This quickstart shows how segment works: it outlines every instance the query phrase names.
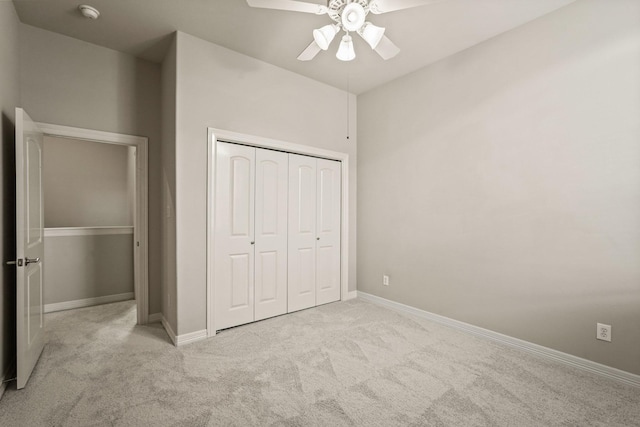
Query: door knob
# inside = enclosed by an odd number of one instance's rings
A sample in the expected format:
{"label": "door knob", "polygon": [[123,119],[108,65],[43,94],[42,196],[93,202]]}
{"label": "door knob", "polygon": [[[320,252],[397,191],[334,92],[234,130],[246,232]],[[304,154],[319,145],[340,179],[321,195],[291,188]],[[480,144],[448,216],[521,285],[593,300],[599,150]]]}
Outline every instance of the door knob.
{"label": "door knob", "polygon": [[32,263],[37,263],[41,260],[39,259],[41,258],[37,257],[32,259],[28,258],[25,258],[25,265],[28,265]]}

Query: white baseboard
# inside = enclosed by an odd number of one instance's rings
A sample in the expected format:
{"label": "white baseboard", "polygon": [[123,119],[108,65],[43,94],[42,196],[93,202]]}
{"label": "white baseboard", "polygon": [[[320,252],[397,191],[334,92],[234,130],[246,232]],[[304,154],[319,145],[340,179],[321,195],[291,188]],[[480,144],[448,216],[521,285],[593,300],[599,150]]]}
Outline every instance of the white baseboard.
{"label": "white baseboard", "polygon": [[134,293],[132,292],[125,293],[91,298],[68,301],[56,303],[46,304],[44,306],[45,313],[74,309],[109,303],[124,301],[134,299]]}
{"label": "white baseboard", "polygon": [[358,298],[399,311],[415,315],[471,334],[489,339],[549,359],[611,379],[633,386],[640,387],[640,376],[572,355],[522,340],[436,314],[363,292],[358,292]]}
{"label": "white baseboard", "polygon": [[201,330],[181,335],[176,336],[176,346],[181,346],[207,338],[207,330]]}
{"label": "white baseboard", "polygon": [[349,300],[357,298],[358,294],[358,292],[356,291],[350,291],[349,293],[348,291],[347,298],[346,296],[345,300]]}
{"label": "white baseboard", "polygon": [[10,363],[5,371],[0,378],[0,400],[1,400],[7,387],[9,383],[10,382],[4,382],[8,379],[14,374],[15,370],[16,363],[14,362]]}
{"label": "white baseboard", "polygon": [[163,314],[161,313],[154,313],[148,315],[148,323],[158,323],[162,321]]}
{"label": "white baseboard", "polygon": [[194,332],[181,335],[176,335],[168,321],[164,317],[161,313],[158,313],[161,317],[162,324],[174,345],[177,347],[185,345],[194,342],[207,338],[207,331],[205,330],[196,331]]}

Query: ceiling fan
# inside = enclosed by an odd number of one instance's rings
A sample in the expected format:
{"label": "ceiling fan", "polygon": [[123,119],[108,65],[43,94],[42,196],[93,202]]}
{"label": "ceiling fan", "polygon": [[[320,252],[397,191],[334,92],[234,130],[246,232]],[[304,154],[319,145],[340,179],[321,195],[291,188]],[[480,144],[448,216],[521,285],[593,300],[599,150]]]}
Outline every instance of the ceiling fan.
{"label": "ceiling fan", "polygon": [[385,28],[376,26],[365,20],[369,13],[379,14],[426,5],[440,0],[327,0],[327,6],[293,0],[247,0],[248,5],[252,7],[283,10],[310,13],[321,15],[327,14],[335,22],[312,31],[314,40],[296,59],[303,61],[308,61],[312,59],[322,50],[327,50],[337,33],[342,30],[346,33],[342,37],[336,56],[340,61],[351,61],[356,57],[350,32],[354,32],[361,36],[385,61],[399,54],[400,49],[384,35]]}

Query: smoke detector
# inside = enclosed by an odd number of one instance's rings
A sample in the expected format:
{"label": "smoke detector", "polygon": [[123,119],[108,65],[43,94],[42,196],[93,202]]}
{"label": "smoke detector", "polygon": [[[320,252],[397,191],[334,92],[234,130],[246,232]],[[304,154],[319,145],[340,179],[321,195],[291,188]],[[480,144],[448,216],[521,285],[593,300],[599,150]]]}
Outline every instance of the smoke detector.
{"label": "smoke detector", "polygon": [[87,5],[80,5],[78,8],[82,15],[87,18],[95,20],[100,16],[100,12],[95,8],[91,6]]}

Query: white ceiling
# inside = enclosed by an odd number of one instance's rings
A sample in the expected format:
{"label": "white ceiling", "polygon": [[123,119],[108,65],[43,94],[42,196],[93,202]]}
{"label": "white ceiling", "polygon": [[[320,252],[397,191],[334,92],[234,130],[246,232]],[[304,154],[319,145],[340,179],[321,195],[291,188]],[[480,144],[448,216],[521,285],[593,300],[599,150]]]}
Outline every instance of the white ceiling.
{"label": "white ceiling", "polygon": [[[425,6],[379,15],[370,15],[368,20],[387,29],[385,34],[401,49],[400,55],[385,62],[357,36],[354,41],[357,58],[345,64],[335,58],[338,36],[327,52],[320,52],[313,61],[305,62],[297,61],[296,57],[312,40],[311,30],[331,22],[328,17],[294,12],[249,8],[244,0],[13,0],[20,19],[24,23],[59,33],[157,62],[161,61],[171,33],[179,30],[247,55],[342,89],[347,89],[348,80],[350,92],[358,94],[425,66],[553,11],[576,0],[446,0]],[[94,21],[81,17],[76,6],[84,3],[95,7],[101,11],[100,19]],[[325,4],[322,0],[305,0]]]}

